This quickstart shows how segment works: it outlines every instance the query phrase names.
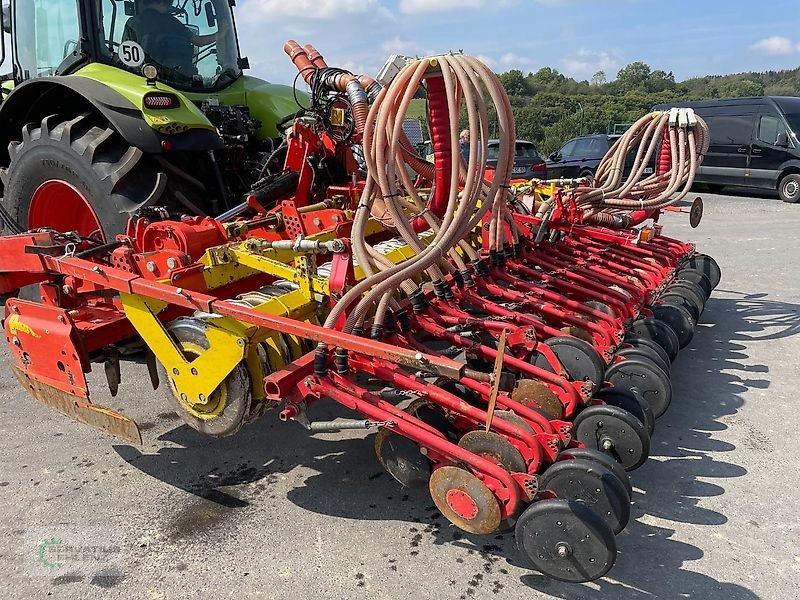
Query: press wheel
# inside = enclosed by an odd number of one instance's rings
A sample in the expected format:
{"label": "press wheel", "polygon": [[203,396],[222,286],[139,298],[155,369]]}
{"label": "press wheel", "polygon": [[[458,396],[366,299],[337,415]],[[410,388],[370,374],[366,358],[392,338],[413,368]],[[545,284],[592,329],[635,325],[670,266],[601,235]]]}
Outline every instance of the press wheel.
{"label": "press wheel", "polygon": [[623,483],[608,469],[598,463],[582,459],[568,461],[558,461],[551,466],[540,476],[539,489],[552,491],[559,499],[572,499],[580,501],[590,508],[604,520],[615,534],[621,532],[627,524],[630,517],[630,498]]}
{"label": "press wheel", "polygon": [[[589,381],[594,385],[593,392],[597,390],[602,383],[603,374],[605,366],[601,358],[593,346],[583,340],[576,337],[562,336],[547,339],[544,343],[550,347],[571,379],[578,382]],[[532,360],[533,365],[553,372],[553,369],[543,355],[537,353]]]}
{"label": "press wheel", "polygon": [[588,507],[574,500],[550,499],[532,503],[522,514],[514,527],[517,547],[538,571],[551,578],[565,582],[576,583],[592,581],[604,576],[614,565],[617,553],[615,537],[609,526]]}
{"label": "press wheel", "polygon": [[711,257],[707,255],[698,253],[689,258],[682,269],[689,268],[701,272],[708,278],[712,288],[716,288],[719,284],[721,279],[721,270],[717,262]]}
{"label": "press wheel", "polygon": [[630,413],[645,425],[649,436],[652,436],[655,430],[655,416],[650,406],[644,398],[636,390],[612,387],[608,387],[600,391],[595,398],[604,402],[605,404],[618,407]]}
{"label": "press wheel", "polygon": [[629,475],[618,462],[611,457],[604,453],[590,448],[566,448],[558,454],[557,461],[581,459],[597,463],[608,469],[616,476],[626,489],[629,497],[633,495],[633,490]]}
{"label": "press wheel", "polygon": [[661,345],[650,339],[648,339],[631,334],[628,334],[623,341],[627,348],[627,346],[649,350],[655,353],[663,360],[660,361],[667,365],[666,373],[670,373],[671,365],[670,357]]}
{"label": "press wheel", "polygon": [[701,308],[690,298],[682,294],[675,292],[667,292],[660,297],[655,305],[656,306],[665,304],[679,306],[688,311],[691,317],[693,325],[696,325],[699,319],[701,312]]}
{"label": "press wheel", "polygon": [[630,347],[619,350],[615,356],[628,359],[643,360],[656,366],[662,370],[668,376],[670,372],[670,368],[668,360],[666,360],[659,354],[648,347]]}
{"label": "press wheel", "polygon": [[672,387],[668,376],[658,367],[653,364],[633,359],[629,359],[612,364],[606,372],[606,380],[615,387],[630,390],[635,390],[649,403],[656,418],[658,418],[664,414],[670,405],[672,397]]}
{"label": "press wheel", "polygon": [[677,336],[680,348],[686,347],[691,341],[694,335],[695,323],[689,311],[684,306],[669,304],[656,305],[651,308],[654,318],[667,324],[674,332]]}
{"label": "press wheel", "polygon": [[576,418],[573,425],[573,437],[587,447],[604,452],[619,462],[627,472],[634,470],[644,463],[649,453],[650,441],[646,428],[638,419],[626,411],[617,407],[608,405],[597,405],[586,408]]}
{"label": "press wheel", "polygon": [[674,331],[665,323],[652,317],[648,317],[634,322],[631,328],[631,333],[636,336],[651,340],[659,344],[666,352],[671,363],[677,356],[680,349],[679,341]]}

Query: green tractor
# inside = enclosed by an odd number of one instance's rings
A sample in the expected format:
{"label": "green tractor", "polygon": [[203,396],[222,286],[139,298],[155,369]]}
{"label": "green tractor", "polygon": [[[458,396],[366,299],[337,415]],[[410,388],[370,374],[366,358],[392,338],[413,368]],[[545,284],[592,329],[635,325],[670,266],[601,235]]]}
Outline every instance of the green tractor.
{"label": "green tractor", "polygon": [[216,216],[236,206],[254,183],[282,165],[279,122],[299,109],[292,89],[243,75],[249,63],[240,53],[231,0],[10,0],[3,0],[2,62],[8,53],[14,72],[3,76],[0,110],[0,180],[2,184],[2,221],[5,232],[48,227],[106,241],[124,231],[129,217],[156,205],[177,212]]}

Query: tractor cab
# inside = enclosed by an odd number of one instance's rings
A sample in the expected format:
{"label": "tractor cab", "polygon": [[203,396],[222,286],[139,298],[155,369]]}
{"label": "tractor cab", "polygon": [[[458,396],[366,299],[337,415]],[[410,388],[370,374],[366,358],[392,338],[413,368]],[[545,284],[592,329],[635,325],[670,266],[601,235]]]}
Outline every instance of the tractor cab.
{"label": "tractor cab", "polygon": [[162,82],[182,91],[212,91],[224,88],[242,75],[243,62],[240,58],[234,21],[228,0],[62,0],[18,0],[11,3],[5,18],[7,24],[12,24],[14,79],[18,82],[40,77],[66,75],[75,72],[88,63],[102,63]]}

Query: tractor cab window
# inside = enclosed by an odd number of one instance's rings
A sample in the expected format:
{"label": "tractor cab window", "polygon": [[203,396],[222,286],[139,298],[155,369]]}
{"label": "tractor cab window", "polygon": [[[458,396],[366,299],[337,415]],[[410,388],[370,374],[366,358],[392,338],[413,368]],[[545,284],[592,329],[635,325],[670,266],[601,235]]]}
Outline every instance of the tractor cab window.
{"label": "tractor cab window", "polygon": [[238,49],[231,12],[228,0],[98,0],[100,6],[102,54],[108,63],[141,75],[142,65],[149,64],[155,66],[159,73],[159,80],[184,90],[205,90],[223,87],[241,74],[238,59]]}
{"label": "tractor cab window", "polygon": [[16,44],[17,63],[20,70],[19,76],[24,79],[56,75],[59,67],[77,48],[81,37],[79,23],[79,9],[77,0],[27,0],[23,2],[14,2],[14,24],[17,29],[15,34]]}

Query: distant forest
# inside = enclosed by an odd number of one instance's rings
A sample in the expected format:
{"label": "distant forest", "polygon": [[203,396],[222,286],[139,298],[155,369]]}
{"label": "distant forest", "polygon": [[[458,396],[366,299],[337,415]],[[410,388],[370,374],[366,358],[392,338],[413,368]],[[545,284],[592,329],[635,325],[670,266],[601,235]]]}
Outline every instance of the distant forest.
{"label": "distant forest", "polygon": [[[781,95],[800,96],[800,69],[701,77],[676,82],[673,73],[652,68],[643,62],[634,62],[621,69],[612,81],[604,71],[597,72],[590,80],[578,81],[548,67],[526,75],[521,70],[512,70],[498,75],[511,98],[514,109],[518,139],[525,139],[535,142],[541,154],[545,156],[559,148],[565,141],[582,133],[605,133],[616,124],[631,123],[647,112],[653,105],[671,101],[765,95]],[[466,123],[465,113],[461,119]]]}

